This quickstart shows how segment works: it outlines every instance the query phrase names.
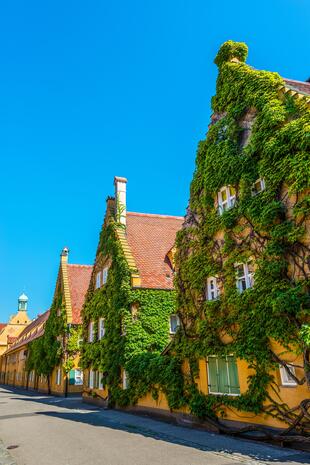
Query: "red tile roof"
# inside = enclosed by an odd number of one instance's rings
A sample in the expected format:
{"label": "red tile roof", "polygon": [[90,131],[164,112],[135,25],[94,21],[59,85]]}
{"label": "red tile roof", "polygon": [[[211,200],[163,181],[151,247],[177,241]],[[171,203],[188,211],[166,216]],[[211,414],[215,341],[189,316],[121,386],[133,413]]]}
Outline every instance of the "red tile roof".
{"label": "red tile roof", "polygon": [[0,323],[0,332],[8,325],[6,323]]}
{"label": "red tile roof", "polygon": [[167,255],[174,245],[177,231],[180,230],[184,219],[183,217],[127,212],[127,240],[141,277],[141,285],[143,288],[164,289],[173,289],[173,273]]}
{"label": "red tile roof", "polygon": [[[44,325],[49,316],[49,310],[44,313],[40,315],[27,326],[16,339],[16,341],[7,349],[6,354],[15,350],[32,341],[36,339],[44,334]],[[39,326],[43,325],[42,327]]]}
{"label": "red tile roof", "polygon": [[84,302],[86,293],[88,289],[89,284],[93,267],[90,265],[83,265],[67,264],[68,273],[69,285],[71,299],[72,311],[72,324],[82,324],[81,312]]}
{"label": "red tile roof", "polygon": [[298,92],[304,93],[310,95],[310,83],[308,82],[298,81],[284,78],[285,84],[291,88],[292,88]]}

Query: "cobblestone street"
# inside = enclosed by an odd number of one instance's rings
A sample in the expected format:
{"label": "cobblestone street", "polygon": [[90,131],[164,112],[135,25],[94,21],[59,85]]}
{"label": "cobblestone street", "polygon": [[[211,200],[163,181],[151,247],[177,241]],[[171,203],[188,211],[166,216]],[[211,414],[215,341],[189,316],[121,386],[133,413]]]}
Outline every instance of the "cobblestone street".
{"label": "cobblestone street", "polygon": [[310,463],[310,455],[301,452],[223,436],[173,425],[113,410],[103,410],[83,404],[80,399],[49,397],[29,392],[1,387],[0,392],[0,439],[0,465],[7,465],[51,465],[81,465],[87,463],[94,465],[201,465],[221,465],[271,463],[292,464]]}

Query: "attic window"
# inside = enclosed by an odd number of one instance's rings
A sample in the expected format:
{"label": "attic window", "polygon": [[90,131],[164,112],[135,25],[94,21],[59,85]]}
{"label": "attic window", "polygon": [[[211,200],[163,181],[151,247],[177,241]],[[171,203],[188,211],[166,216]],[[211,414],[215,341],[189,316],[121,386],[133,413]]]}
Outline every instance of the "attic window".
{"label": "attic window", "polygon": [[254,182],[252,186],[251,193],[252,191],[252,196],[254,196],[258,194],[264,190],[265,190],[265,183],[264,178],[260,178]]}
{"label": "attic window", "polygon": [[207,285],[206,294],[207,300],[212,301],[212,300],[216,300],[219,296],[220,292],[218,285],[217,278],[215,277],[209,277],[207,280]]}
{"label": "attic window", "polygon": [[231,186],[225,186],[221,188],[221,189],[218,193],[218,210],[220,215],[221,215],[226,211],[230,209],[235,205],[236,197],[236,193],[235,189]]}
{"label": "attic window", "polygon": [[97,271],[96,278],[96,282],[95,287],[96,289],[100,288],[101,284],[101,271],[99,271],[98,273]]}
{"label": "attic window", "polygon": [[108,275],[108,267],[104,267],[106,268],[103,268],[102,275],[102,283],[103,285],[107,283]]}

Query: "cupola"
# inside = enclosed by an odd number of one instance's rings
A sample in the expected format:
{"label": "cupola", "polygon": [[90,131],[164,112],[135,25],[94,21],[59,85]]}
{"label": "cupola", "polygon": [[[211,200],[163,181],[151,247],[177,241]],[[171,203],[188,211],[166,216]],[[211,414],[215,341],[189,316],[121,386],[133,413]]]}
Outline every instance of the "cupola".
{"label": "cupola", "polygon": [[19,296],[18,303],[18,310],[21,311],[27,311],[28,299],[28,297],[23,293]]}

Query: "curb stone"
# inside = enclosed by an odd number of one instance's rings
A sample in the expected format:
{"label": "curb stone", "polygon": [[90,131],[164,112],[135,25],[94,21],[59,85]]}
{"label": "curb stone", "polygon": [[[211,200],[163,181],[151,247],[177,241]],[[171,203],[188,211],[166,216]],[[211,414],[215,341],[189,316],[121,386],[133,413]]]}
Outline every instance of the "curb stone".
{"label": "curb stone", "polygon": [[17,465],[16,461],[13,458],[7,450],[2,441],[0,439],[0,465]]}

